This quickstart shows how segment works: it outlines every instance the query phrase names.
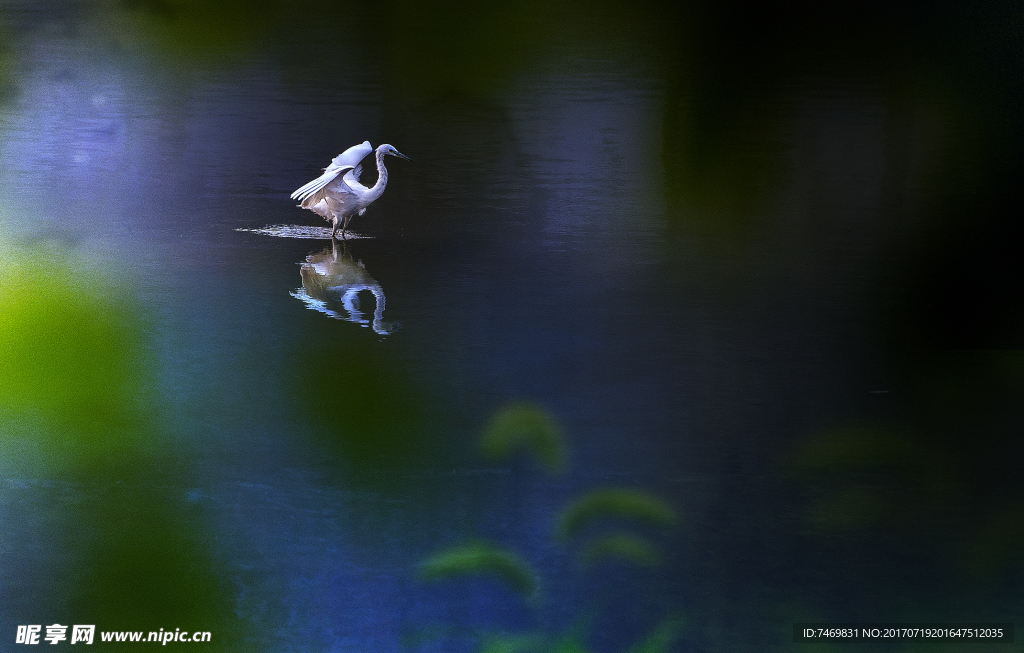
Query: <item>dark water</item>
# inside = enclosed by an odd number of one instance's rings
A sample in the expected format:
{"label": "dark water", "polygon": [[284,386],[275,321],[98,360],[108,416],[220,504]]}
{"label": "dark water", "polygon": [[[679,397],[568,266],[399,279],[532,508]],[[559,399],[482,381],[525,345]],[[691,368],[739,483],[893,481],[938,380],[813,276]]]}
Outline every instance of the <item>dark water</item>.
{"label": "dark water", "polygon": [[[735,651],[814,648],[791,643],[794,622],[1020,621],[1024,499],[1020,488],[1022,359],[1016,176],[1021,167],[1021,74],[1012,4],[981,9],[713,5],[558,5],[340,7],[315,3],[5,3],[1,4],[3,90],[0,108],[0,356],[0,640],[14,641],[19,624],[95,624],[98,630],[210,631],[213,651]],[[389,187],[342,243],[316,237],[325,223],[287,197],[344,149],[363,140],[392,144],[417,162],[388,158]]]}

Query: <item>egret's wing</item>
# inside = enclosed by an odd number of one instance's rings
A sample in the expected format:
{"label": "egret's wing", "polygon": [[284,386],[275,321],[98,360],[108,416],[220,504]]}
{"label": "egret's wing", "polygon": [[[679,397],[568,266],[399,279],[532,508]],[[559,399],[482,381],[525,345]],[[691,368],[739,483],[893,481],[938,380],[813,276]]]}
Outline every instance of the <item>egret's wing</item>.
{"label": "egret's wing", "polygon": [[304,185],[292,193],[291,198],[303,201],[320,192],[340,175],[354,169],[353,165],[345,165],[337,166],[332,163],[320,177]]}
{"label": "egret's wing", "polygon": [[356,165],[354,169],[344,174],[344,178],[346,182],[360,184],[360,177],[362,172],[362,168],[361,163],[360,165]]}
{"label": "egret's wing", "polygon": [[327,220],[333,220],[334,215],[326,201],[311,202],[311,200],[307,198],[300,206],[316,213]]}
{"label": "egret's wing", "polygon": [[361,161],[364,158],[373,151],[369,141],[364,141],[363,143],[349,148],[333,159],[332,165],[342,166],[346,165],[357,166]]}
{"label": "egret's wing", "polygon": [[[343,177],[339,176],[330,181],[322,188],[313,192],[304,199],[300,205],[304,208],[311,208],[319,205],[322,201],[326,207],[336,215],[342,215],[351,204],[358,201],[359,193],[348,184]],[[339,169],[340,172],[345,172],[350,168],[346,166]],[[316,208],[312,210],[319,212]]]}
{"label": "egret's wing", "polygon": [[368,140],[363,143],[349,148],[334,159],[332,164],[340,166],[345,165],[350,165],[355,166],[354,170],[345,173],[344,178],[349,185],[354,187],[361,186],[360,177],[362,170],[360,163],[365,157],[373,152],[372,148]]}

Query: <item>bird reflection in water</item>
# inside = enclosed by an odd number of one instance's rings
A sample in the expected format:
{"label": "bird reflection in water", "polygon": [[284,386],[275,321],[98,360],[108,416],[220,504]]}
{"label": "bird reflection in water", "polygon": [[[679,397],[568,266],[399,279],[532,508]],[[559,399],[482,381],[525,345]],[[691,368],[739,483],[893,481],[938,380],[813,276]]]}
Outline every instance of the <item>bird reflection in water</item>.
{"label": "bird reflection in water", "polygon": [[[334,318],[356,323],[371,328],[378,334],[387,335],[396,330],[397,324],[383,321],[382,316],[385,306],[385,296],[382,287],[366,270],[361,261],[354,261],[345,244],[332,239],[332,245],[318,253],[308,255],[300,268],[303,287],[292,292],[291,295],[305,302],[308,307]],[[360,309],[359,293],[369,290],[373,295],[376,303],[372,323]]]}

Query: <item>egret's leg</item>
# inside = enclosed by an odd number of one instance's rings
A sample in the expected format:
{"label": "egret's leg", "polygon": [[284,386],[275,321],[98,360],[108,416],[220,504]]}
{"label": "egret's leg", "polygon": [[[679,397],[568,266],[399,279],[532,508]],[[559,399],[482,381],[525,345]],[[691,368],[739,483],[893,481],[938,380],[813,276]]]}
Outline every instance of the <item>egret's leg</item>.
{"label": "egret's leg", "polygon": [[337,223],[336,219],[333,223],[333,225],[331,235],[332,240],[335,239],[335,233],[337,229]]}

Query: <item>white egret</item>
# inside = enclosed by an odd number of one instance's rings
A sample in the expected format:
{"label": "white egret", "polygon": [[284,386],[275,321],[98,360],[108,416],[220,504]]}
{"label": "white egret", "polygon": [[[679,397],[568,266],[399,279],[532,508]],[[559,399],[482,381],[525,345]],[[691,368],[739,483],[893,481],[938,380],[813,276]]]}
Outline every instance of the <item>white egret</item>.
{"label": "white egret", "polygon": [[354,215],[362,215],[368,205],[381,196],[388,182],[388,173],[382,162],[385,155],[393,155],[412,161],[389,144],[380,145],[376,150],[377,181],[370,189],[358,182],[362,167],[359,162],[373,150],[367,140],[361,144],[354,146],[334,158],[321,176],[296,190],[290,197],[301,201],[300,206],[320,215],[333,224],[331,235],[333,240],[340,222],[343,239],[349,222]]}

